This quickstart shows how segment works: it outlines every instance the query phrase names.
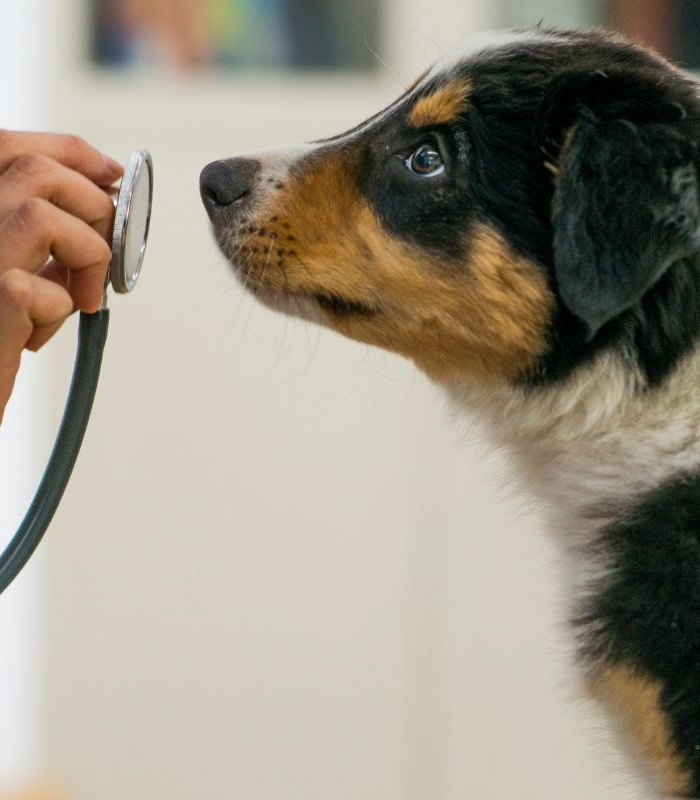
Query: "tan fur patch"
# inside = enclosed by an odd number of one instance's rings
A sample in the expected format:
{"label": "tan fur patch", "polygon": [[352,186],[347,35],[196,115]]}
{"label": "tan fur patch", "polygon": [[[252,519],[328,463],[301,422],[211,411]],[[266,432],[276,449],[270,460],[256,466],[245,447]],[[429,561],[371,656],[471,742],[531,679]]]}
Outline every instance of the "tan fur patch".
{"label": "tan fur patch", "polygon": [[411,126],[418,128],[446,124],[454,120],[463,109],[471,87],[468,80],[457,80],[439,88],[428,95],[418,99],[410,113],[408,121]]}
{"label": "tan fur patch", "polygon": [[670,724],[661,707],[660,698],[661,687],[659,683],[642,676],[626,665],[605,666],[591,677],[590,686],[592,694],[614,712],[620,722],[623,732],[632,742],[642,757],[647,760],[661,784],[662,790],[670,795],[686,795],[692,782],[690,772],[686,769],[680,756],[675,750]]}
{"label": "tan fur patch", "polygon": [[328,325],[349,337],[409,356],[430,376],[441,381],[474,374],[485,380],[511,379],[523,373],[545,349],[547,325],[554,302],[542,269],[513,252],[499,234],[484,225],[465,233],[465,257],[459,260],[444,260],[386,233],[366,200],[354,187],[351,152],[326,152],[275,194],[265,220],[249,231],[236,260],[250,287],[294,297],[335,297],[365,308],[366,313],[345,313],[324,307]]}

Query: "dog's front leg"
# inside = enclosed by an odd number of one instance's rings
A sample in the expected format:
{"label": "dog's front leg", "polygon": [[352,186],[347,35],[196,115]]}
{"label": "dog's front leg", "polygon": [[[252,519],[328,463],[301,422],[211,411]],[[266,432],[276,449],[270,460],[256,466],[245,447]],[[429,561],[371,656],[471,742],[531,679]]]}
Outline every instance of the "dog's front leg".
{"label": "dog's front leg", "polygon": [[700,515],[697,502],[698,482],[695,477],[680,479],[649,496],[638,508],[602,531],[599,546],[607,567],[588,597],[583,614],[578,619],[591,693],[611,711],[637,755],[645,761],[663,792],[672,797],[700,798],[700,533]]}

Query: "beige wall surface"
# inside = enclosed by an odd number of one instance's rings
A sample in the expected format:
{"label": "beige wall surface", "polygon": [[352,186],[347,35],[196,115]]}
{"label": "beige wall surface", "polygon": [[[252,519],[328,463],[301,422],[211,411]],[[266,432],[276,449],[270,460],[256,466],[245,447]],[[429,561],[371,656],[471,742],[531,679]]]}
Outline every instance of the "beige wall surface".
{"label": "beige wall surface", "polygon": [[[208,161],[241,151],[322,137],[350,126],[402,91],[398,79],[261,78],[220,79],[94,75],[75,69],[68,57],[58,72],[56,128],[77,131],[120,159],[136,146],[149,146],[155,160],[156,188],[151,240],[141,283],[132,297],[115,298],[101,384],[86,443],[48,543],[49,573],[46,749],[48,772],[80,800],[243,798],[250,800],[453,800],[464,797],[589,799],[615,796],[581,710],[563,639],[551,552],[529,514],[498,480],[503,465],[459,425],[451,424],[439,394],[410,364],[260,308],[238,288],[214,246],[198,196],[198,172]],[[74,346],[73,331],[64,333],[55,349],[57,406],[65,390]]]}

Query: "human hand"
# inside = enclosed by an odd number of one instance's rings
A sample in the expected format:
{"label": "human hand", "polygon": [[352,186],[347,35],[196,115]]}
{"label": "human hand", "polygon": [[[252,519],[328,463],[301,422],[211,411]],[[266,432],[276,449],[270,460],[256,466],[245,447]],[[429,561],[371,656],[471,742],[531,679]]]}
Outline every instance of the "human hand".
{"label": "human hand", "polygon": [[124,173],[121,165],[100,153],[81,138],[62,135],[0,131],[0,421],[12,390],[23,350],[37,350],[45,344],[75,309],[91,312],[100,309],[105,278],[111,255],[111,243],[114,215],[111,187]]}

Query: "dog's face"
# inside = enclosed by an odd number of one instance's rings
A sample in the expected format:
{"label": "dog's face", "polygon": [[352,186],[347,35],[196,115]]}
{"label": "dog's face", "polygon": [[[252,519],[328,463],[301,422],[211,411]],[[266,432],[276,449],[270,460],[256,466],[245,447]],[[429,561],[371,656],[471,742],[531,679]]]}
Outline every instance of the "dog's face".
{"label": "dog's face", "polygon": [[617,348],[649,384],[660,381],[695,341],[700,327],[697,252],[700,242],[700,209],[696,168],[700,110],[695,85],[661,59],[620,40],[596,34],[538,32],[501,35],[473,43],[470,50],[433,68],[386,110],[341,136],[293,149],[269,151],[213,163],[202,172],[201,191],[218,243],[247,288],[275,308],[319,321],[348,336],[406,355],[433,378],[446,382],[463,379],[528,384],[559,380],[605,348]]}

